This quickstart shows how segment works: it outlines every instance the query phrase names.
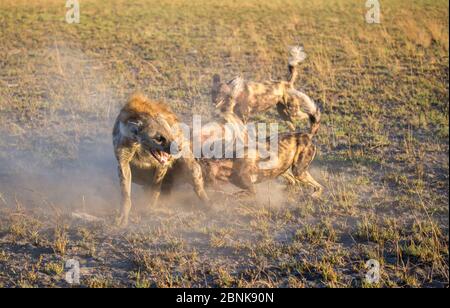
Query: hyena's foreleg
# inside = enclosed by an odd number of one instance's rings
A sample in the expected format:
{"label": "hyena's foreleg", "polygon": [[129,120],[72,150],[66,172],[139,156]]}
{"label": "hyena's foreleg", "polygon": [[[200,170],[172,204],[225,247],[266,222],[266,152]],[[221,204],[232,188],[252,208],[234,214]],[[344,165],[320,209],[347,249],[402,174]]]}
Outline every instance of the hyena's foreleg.
{"label": "hyena's foreleg", "polygon": [[121,210],[118,223],[122,228],[128,225],[129,218],[129,214],[132,206],[131,199],[131,193],[132,173],[130,163],[135,152],[135,148],[124,147],[120,147],[116,145],[116,156],[118,163],[118,173],[120,182],[121,190]]}
{"label": "hyena's foreleg", "polygon": [[155,208],[159,200],[159,198],[161,194],[161,190],[164,179],[167,173],[168,169],[167,167],[156,168],[153,178],[152,182],[149,188],[151,190],[149,208]]}
{"label": "hyena's foreleg", "polygon": [[132,179],[131,170],[129,162],[119,163],[118,171],[121,188],[121,211],[118,224],[122,227],[124,227],[128,225],[129,218],[129,214],[131,209],[131,185]]}

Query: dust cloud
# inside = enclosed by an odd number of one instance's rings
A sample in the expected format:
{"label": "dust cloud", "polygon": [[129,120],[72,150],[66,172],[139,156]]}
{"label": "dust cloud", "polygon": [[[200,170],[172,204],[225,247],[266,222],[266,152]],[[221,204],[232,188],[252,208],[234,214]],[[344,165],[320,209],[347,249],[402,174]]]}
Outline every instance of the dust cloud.
{"label": "dust cloud", "polygon": [[[57,208],[68,212],[79,211],[95,215],[110,215],[119,211],[120,195],[117,173],[117,165],[113,152],[111,133],[115,117],[126,98],[132,91],[123,91],[119,93],[109,85],[108,68],[102,67],[101,62],[84,54],[81,50],[66,47],[60,42],[55,42],[55,46],[47,50],[41,50],[34,64],[35,87],[44,90],[36,99],[35,107],[31,101],[24,104],[28,107],[26,120],[12,118],[1,123],[0,128],[0,202],[10,207],[20,206],[46,208]],[[280,183],[270,182],[258,186],[257,203],[263,206],[278,207],[286,201],[286,191]],[[194,208],[199,201],[188,184],[174,190],[172,196],[164,202]],[[145,196],[138,186],[133,186],[133,204],[141,208],[147,206]],[[221,199],[225,196],[232,196],[236,189],[228,187],[221,187],[221,191],[210,190],[211,199]]]}
{"label": "dust cloud", "polygon": [[116,164],[113,153],[111,134],[115,114],[121,102],[109,87],[105,72],[95,59],[91,59],[79,50],[67,47],[55,42],[55,46],[46,50],[35,51],[38,56],[35,62],[30,64],[33,70],[33,82],[28,96],[20,103],[25,106],[24,112],[5,117],[0,126],[0,193],[2,197],[0,202],[7,206],[46,207],[53,207],[67,210],[80,209],[90,212],[98,210],[115,210],[118,199]]}

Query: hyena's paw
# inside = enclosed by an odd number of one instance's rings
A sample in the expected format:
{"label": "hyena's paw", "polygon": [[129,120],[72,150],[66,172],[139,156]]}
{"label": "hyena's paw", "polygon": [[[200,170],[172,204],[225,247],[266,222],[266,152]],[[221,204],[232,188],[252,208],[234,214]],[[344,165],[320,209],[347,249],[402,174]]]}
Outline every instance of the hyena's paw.
{"label": "hyena's paw", "polygon": [[120,216],[116,218],[115,223],[116,226],[120,228],[125,228],[127,227],[129,223],[128,218],[123,215],[120,215]]}

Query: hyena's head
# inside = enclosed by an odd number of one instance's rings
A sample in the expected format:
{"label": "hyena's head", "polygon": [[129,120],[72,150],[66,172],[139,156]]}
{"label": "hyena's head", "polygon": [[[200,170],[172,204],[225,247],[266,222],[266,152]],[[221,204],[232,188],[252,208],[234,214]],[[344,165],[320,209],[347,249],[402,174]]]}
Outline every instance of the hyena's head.
{"label": "hyena's head", "polygon": [[120,121],[120,128],[121,134],[131,139],[139,144],[143,150],[151,154],[159,163],[164,165],[170,160],[173,155],[178,155],[179,151],[177,128],[176,117],[166,108],[160,104],[153,103],[146,101],[141,102],[137,101],[142,104],[136,106],[128,104],[124,109]]}

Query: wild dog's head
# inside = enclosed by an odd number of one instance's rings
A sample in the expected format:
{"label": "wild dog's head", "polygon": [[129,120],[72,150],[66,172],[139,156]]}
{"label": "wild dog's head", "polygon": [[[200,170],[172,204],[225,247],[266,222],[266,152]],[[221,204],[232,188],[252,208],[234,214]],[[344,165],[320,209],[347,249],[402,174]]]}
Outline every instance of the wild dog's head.
{"label": "wild dog's head", "polygon": [[300,100],[296,98],[291,96],[284,102],[280,102],[277,104],[277,108],[278,112],[282,118],[282,119],[291,123],[290,125],[292,130],[295,130],[295,125],[294,125],[296,121],[301,121],[308,118],[308,115],[302,111]]}
{"label": "wild dog's head", "polygon": [[213,106],[218,110],[222,112],[231,111],[233,111],[233,106],[230,106],[232,102],[230,100],[230,96],[231,90],[228,84],[224,83],[220,83],[215,82],[213,86],[211,94]]}
{"label": "wild dog's head", "polygon": [[[280,115],[282,116],[283,120],[289,121],[293,124],[298,121],[309,119],[311,123],[311,131],[314,135],[316,133],[320,122],[321,116],[320,109],[312,99],[304,93],[301,92],[294,89],[290,89],[286,98],[284,101],[277,104],[277,108]],[[293,129],[295,130],[295,126]]]}
{"label": "wild dog's head", "polygon": [[153,102],[140,95],[134,95],[123,109],[119,117],[121,134],[140,144],[143,149],[148,152],[161,164],[166,164],[170,159],[172,155],[177,155],[179,150],[178,141],[178,136],[176,130],[176,124],[178,124],[178,120],[169,107],[161,103]]}
{"label": "wild dog's head", "polygon": [[212,102],[215,108],[221,112],[234,112],[234,106],[235,108],[237,98],[244,92],[245,88],[245,82],[242,77],[238,76],[226,83],[221,83],[220,75],[214,75],[213,80],[212,88],[211,92]]}
{"label": "wild dog's head", "polygon": [[299,98],[293,96],[289,96],[287,100],[283,105],[285,114],[286,114],[287,119],[291,121],[298,120],[303,120],[308,118],[308,116],[304,111],[303,113],[301,101]]}

